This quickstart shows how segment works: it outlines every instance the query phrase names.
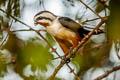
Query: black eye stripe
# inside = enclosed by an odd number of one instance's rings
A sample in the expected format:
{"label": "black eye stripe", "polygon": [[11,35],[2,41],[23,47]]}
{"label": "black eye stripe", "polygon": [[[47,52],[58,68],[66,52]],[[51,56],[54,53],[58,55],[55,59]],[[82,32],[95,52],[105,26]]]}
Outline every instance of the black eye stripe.
{"label": "black eye stripe", "polygon": [[37,20],[44,20],[42,19],[53,21],[52,19],[45,17],[38,17]]}

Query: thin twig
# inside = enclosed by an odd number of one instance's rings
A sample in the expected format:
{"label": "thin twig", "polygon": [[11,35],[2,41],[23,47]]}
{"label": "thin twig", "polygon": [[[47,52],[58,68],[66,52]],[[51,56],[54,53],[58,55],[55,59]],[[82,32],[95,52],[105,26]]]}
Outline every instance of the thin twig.
{"label": "thin twig", "polygon": [[[22,29],[20,30],[12,30],[9,32],[16,32],[27,31],[34,31],[30,29]],[[39,32],[42,31],[47,31],[44,29],[38,29],[40,30],[35,30]]]}
{"label": "thin twig", "polygon": [[94,79],[95,80],[100,80],[106,77],[113,72],[114,72],[118,70],[120,70],[120,65],[115,67],[114,67],[110,70],[106,71],[101,75]]}
{"label": "thin twig", "polygon": [[[104,20],[101,16],[88,6],[81,0],[79,1],[83,4],[89,9],[97,16],[101,19],[101,22],[97,25],[95,29],[94,28],[92,32],[90,32],[87,36],[86,35],[74,50],[73,48],[73,52],[70,54],[68,54],[70,55],[66,57],[69,59],[73,56],[71,55],[75,55],[76,53],[80,48],[81,47],[82,47],[85,42],[92,36],[92,34],[98,30],[104,22],[105,18]],[[54,73],[56,73],[56,71],[53,72],[54,77],[55,77]],[[64,64],[65,64],[65,63],[64,62]],[[59,67],[59,69],[60,69],[60,68]],[[50,76],[50,78],[51,78],[51,77]],[[80,79],[80,78],[79,77],[79,79]]]}
{"label": "thin twig", "polygon": [[[87,22],[94,21],[99,19],[101,18],[95,18],[91,19],[88,19],[84,21],[81,22],[81,24],[83,24]],[[109,16],[104,16],[106,17],[101,17],[105,19]]]}
{"label": "thin twig", "polygon": [[102,21],[97,25],[95,29],[92,30],[94,31],[89,32],[88,35],[87,35],[79,42],[78,46],[74,48],[72,52],[69,54],[68,59],[69,59],[73,56],[71,55],[75,55],[80,48],[86,43],[84,42],[87,42],[90,37],[99,29],[104,22],[105,21],[100,20]]}
{"label": "thin twig", "polygon": [[[67,59],[69,59],[73,56],[71,55],[75,55],[80,48],[86,43],[84,42],[88,42],[87,41],[94,33],[94,32],[98,30],[104,22],[105,21],[101,21],[96,27],[95,30],[94,28],[92,32],[91,32],[83,38],[76,48],[73,49],[73,52],[69,53],[69,56],[68,54]],[[66,63],[61,63],[63,64],[59,64],[57,68],[58,68],[57,70],[55,69],[53,73],[50,77],[49,80],[52,80],[55,76],[58,71],[59,68],[60,71],[61,68],[59,67],[63,67],[59,65],[64,65]],[[73,71],[72,68],[71,71]],[[81,78],[77,79],[79,80]]]}
{"label": "thin twig", "polygon": [[[56,71],[56,68],[51,76],[52,76],[52,78],[50,77],[50,79],[49,80],[52,80],[55,76],[57,73],[62,68],[62,65],[67,64],[67,65],[71,72],[72,68],[69,68],[68,64],[66,62],[63,62],[64,61],[63,58],[57,53],[56,49],[53,48],[52,45],[48,42],[48,40],[46,39],[39,32],[37,32],[47,43],[52,48],[53,52],[55,52],[59,58],[61,59],[61,64],[58,65],[57,69],[58,71]],[[76,74],[75,77],[77,77],[77,80],[80,80],[80,78],[77,76],[77,74],[74,72],[74,73],[72,72],[73,74]],[[61,65],[61,66],[60,65]],[[52,75],[53,75],[53,76]]]}
{"label": "thin twig", "polygon": [[75,70],[71,68],[69,64],[64,61],[66,60],[61,60],[61,62],[56,68],[52,74],[48,79],[49,80],[53,80],[55,76],[65,63],[70,70],[70,72],[72,72],[77,80],[80,80],[80,76],[79,78],[78,75],[73,71]]}
{"label": "thin twig", "polygon": [[[1,44],[0,45],[0,49],[1,49],[4,43],[7,39],[9,35],[9,31],[8,32],[5,37]],[[11,26],[12,26],[13,20],[12,20],[8,28],[8,30],[10,30]]]}
{"label": "thin twig", "polygon": [[[39,32],[40,31],[37,31],[30,26],[23,22],[14,17],[15,16],[10,15],[10,17],[24,25],[29,28],[31,29],[29,30],[35,31],[42,39],[46,41],[48,45],[52,48],[53,52],[55,50],[52,46],[47,40],[47,39],[44,38]],[[2,9],[0,9],[0,11],[5,12],[3,13],[7,13]],[[63,58],[57,53],[58,56],[62,58],[61,59]]]}
{"label": "thin twig", "polygon": [[57,66],[52,74],[48,79],[49,80],[53,80],[56,75],[58,72],[62,67],[65,63],[64,59],[62,62],[61,60],[61,63]]}
{"label": "thin twig", "polygon": [[73,71],[75,70],[71,68],[68,64],[67,62],[66,64],[69,68],[71,71],[69,72],[71,72],[76,76],[74,77],[78,80],[80,80],[80,76],[79,78],[78,75]]}
{"label": "thin twig", "polygon": [[102,20],[103,18],[95,11],[87,5],[81,0],[80,1],[81,3],[87,7],[85,8],[88,8],[90,10],[97,16]]}
{"label": "thin twig", "polygon": [[4,43],[7,39],[9,34],[7,33],[4,39],[0,45],[0,49],[1,49]]}
{"label": "thin twig", "polygon": [[[60,59],[63,60],[63,58],[58,54],[58,52],[56,51],[56,49],[53,48],[52,45],[48,42],[48,40],[41,35],[41,33],[39,33],[39,31],[37,31],[32,28],[31,28],[31,26],[30,26],[25,23],[17,19],[17,18],[14,17],[14,16],[10,15],[11,18],[13,18],[15,20],[26,26],[29,27],[31,30],[35,31],[49,45],[53,52],[55,52],[56,54]],[[75,72],[74,73],[72,72],[73,74],[76,74],[75,77],[77,77],[78,80],[80,80],[80,79]],[[3,13],[6,13],[4,10],[0,9],[0,11],[2,11]],[[64,63],[67,64],[68,68],[70,69],[71,72],[72,68],[69,68],[70,66],[69,67],[67,63]],[[63,64],[64,65],[64,64]],[[56,75],[56,74],[55,75]]]}
{"label": "thin twig", "polygon": [[[53,60],[59,59],[59,57],[55,57]],[[60,57],[65,57],[63,56],[62,56]]]}
{"label": "thin twig", "polygon": [[[5,31],[12,32],[17,32],[30,31],[34,31],[30,29],[24,29],[14,30],[10,30],[8,31],[8,29],[1,29],[0,31]],[[42,31],[47,31],[44,29],[38,29],[40,30],[35,30],[39,32]]]}

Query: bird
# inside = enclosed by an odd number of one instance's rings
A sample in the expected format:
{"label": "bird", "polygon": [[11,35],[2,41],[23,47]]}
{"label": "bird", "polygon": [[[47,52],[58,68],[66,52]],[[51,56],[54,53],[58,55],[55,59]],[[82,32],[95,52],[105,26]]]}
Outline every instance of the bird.
{"label": "bird", "polygon": [[[49,11],[41,11],[35,15],[33,19],[34,19],[34,24],[37,25],[39,24],[40,25],[44,26],[46,30],[58,43],[63,51],[65,55],[68,55],[70,51],[70,48],[75,48],[79,43],[85,36],[86,35],[90,32],[92,32],[83,28],[85,27],[82,26],[74,20],[68,17],[66,17],[58,16]],[[104,32],[101,31],[99,31],[93,34],[99,34]]]}

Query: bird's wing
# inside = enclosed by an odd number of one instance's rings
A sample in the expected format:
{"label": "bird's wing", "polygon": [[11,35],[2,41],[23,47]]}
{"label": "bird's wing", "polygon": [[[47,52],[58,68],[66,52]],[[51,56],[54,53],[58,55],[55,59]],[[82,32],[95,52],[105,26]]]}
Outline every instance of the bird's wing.
{"label": "bird's wing", "polygon": [[65,17],[60,17],[59,20],[60,23],[65,27],[71,30],[76,32],[76,30],[77,32],[79,28],[81,28],[80,24],[79,24],[73,20],[69,18]]}

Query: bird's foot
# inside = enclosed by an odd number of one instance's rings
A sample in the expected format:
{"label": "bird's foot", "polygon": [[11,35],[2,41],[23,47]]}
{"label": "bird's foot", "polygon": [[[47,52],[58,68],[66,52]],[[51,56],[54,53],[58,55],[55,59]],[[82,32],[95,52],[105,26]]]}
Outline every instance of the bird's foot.
{"label": "bird's foot", "polygon": [[68,55],[64,55],[63,60],[67,63],[71,62],[70,61],[70,58],[74,58],[75,56],[75,54],[73,54],[73,49],[75,48],[71,47],[70,48],[70,49],[68,53],[66,54]]}
{"label": "bird's foot", "polygon": [[71,58],[74,58],[75,56],[75,54],[71,54]]}
{"label": "bird's foot", "polygon": [[69,59],[67,56],[66,54],[64,57],[63,55],[63,60],[67,63],[71,62],[70,61],[70,57]]}
{"label": "bird's foot", "polygon": [[75,48],[71,47],[70,46],[70,50],[69,53],[71,58],[74,58],[75,56],[74,52],[73,54],[73,49]]}
{"label": "bird's foot", "polygon": [[74,48],[72,47],[70,47],[69,53],[72,54]]}

